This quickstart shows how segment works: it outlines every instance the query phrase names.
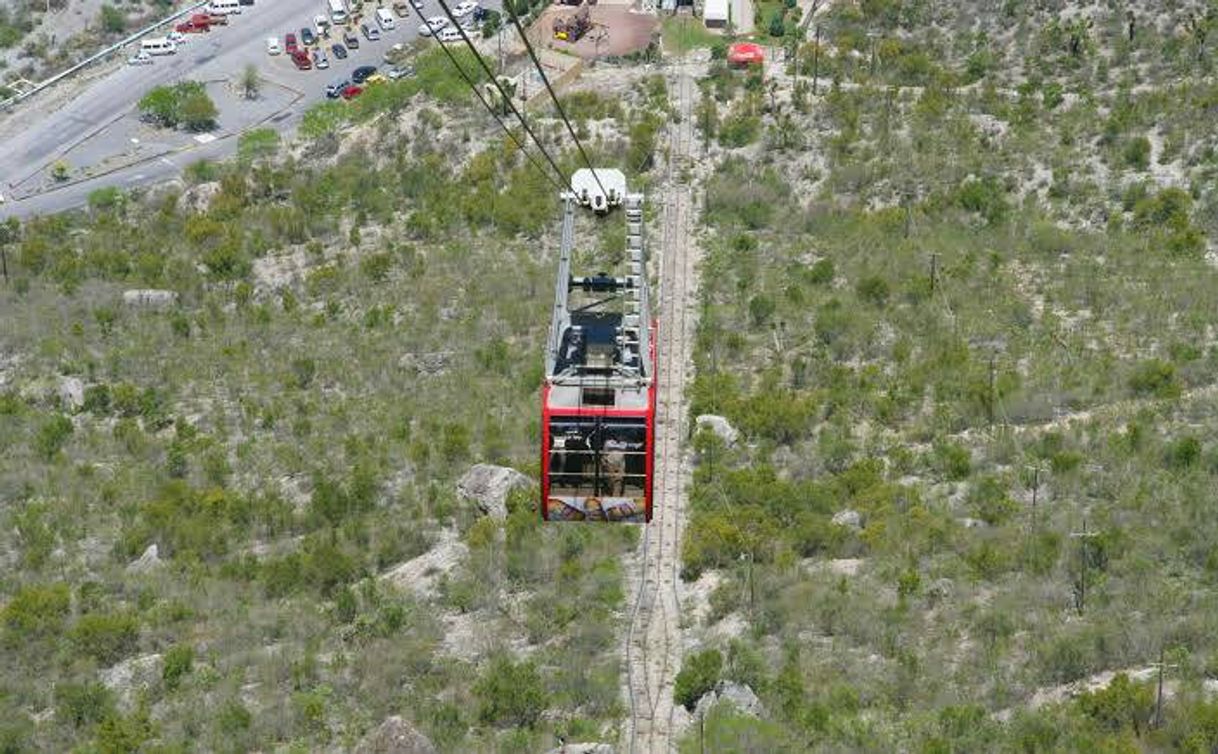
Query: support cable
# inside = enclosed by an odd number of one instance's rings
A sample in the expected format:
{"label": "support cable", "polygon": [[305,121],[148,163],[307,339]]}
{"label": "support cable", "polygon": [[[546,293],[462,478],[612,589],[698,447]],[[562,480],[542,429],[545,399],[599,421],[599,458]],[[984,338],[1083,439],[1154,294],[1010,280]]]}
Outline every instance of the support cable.
{"label": "support cable", "polygon": [[[476,60],[499,92],[504,102],[519,121],[526,132],[536,145],[546,160],[560,177],[564,174],[512,101],[511,97],[507,94],[498,78],[491,70],[466,33],[464,28],[459,24],[445,0],[438,0],[438,4],[449,21],[458,32],[464,42],[473,54]],[[439,30],[431,29],[434,37]],[[574,187],[570,185],[570,189],[574,194]],[[567,183],[571,184],[568,178]]]}
{"label": "support cable", "polygon": [[[526,148],[522,142],[508,126],[483,95],[476,84],[459,63],[454,55],[443,41],[436,38],[438,43],[454,67],[479,100],[530,163],[560,192],[565,188],[559,181],[555,180]],[[558,170],[558,176],[562,177],[562,172]]]}
{"label": "support cable", "polygon": [[589,158],[576,134],[539,61],[532,46],[513,9],[513,12],[507,12],[508,16],[524,43],[529,55],[561,117],[586,166],[591,172],[606,201],[609,202],[609,196]]}

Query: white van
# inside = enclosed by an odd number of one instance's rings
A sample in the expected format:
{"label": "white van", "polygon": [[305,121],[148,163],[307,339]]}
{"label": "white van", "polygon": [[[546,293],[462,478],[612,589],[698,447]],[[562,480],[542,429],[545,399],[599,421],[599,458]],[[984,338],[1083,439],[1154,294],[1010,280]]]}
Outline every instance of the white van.
{"label": "white van", "polygon": [[328,4],[331,21],[336,25],[345,24],[348,19],[348,13],[345,0],[328,0]]}
{"label": "white van", "polygon": [[375,14],[378,25],[385,31],[389,31],[395,29],[395,20],[389,9],[385,8],[378,8]]}
{"label": "white van", "polygon": [[213,0],[207,8],[210,13],[220,15],[240,14],[243,11],[239,0]]}
{"label": "white van", "polygon": [[167,55],[176,53],[176,44],[172,41],[162,37],[146,39],[141,42],[141,52],[145,52],[151,55]]}

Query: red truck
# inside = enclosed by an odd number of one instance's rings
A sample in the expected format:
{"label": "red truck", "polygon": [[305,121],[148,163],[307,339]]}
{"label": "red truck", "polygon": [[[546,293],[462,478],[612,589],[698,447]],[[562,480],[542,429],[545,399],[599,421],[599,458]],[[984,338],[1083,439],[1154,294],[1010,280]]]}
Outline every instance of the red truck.
{"label": "red truck", "polygon": [[210,31],[210,24],[206,22],[202,23],[198,23],[193,20],[189,20],[179,24],[174,29],[181,33],[201,33]]}

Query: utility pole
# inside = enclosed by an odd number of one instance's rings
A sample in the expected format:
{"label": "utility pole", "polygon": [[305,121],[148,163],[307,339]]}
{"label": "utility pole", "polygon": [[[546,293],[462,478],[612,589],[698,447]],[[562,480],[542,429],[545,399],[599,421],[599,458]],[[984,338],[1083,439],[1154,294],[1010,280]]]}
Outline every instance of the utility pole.
{"label": "utility pole", "polygon": [[815,29],[815,40],[813,53],[814,57],[813,66],[813,85],[812,90],[813,96],[817,96],[818,92],[818,74],[821,32],[820,24],[816,24]]}
{"label": "utility pole", "polygon": [[992,353],[989,359],[988,382],[988,390],[987,413],[989,428],[992,429],[994,421],[995,395],[995,378],[996,374],[995,361],[995,357]]}
{"label": "utility pole", "polygon": [[931,256],[929,281],[931,294],[933,295],[935,291],[937,282],[937,268],[938,252],[932,252]]}
{"label": "utility pole", "polygon": [[1098,536],[1098,532],[1089,532],[1087,528],[1087,522],[1084,516],[1082,532],[1071,532],[1069,536],[1078,539],[1080,544],[1080,580],[1076,595],[1077,609],[1080,615],[1085,611],[1087,561],[1087,543],[1090,538]]}
{"label": "utility pole", "polygon": [[1032,466],[1033,477],[1031,507],[1031,529],[1035,533],[1037,522],[1037,510],[1039,483],[1041,469],[1039,465]]}
{"label": "utility pole", "polygon": [[751,550],[741,555],[741,559],[747,561],[747,577],[749,593],[749,612],[750,620],[753,619],[755,603],[755,594],[753,574],[753,554]]}
{"label": "utility pole", "polygon": [[1154,724],[1155,729],[1161,727],[1163,721],[1162,716],[1163,684],[1165,668],[1175,668],[1179,665],[1175,663],[1171,664],[1165,664],[1165,652],[1161,645],[1159,662],[1154,664],[1157,666],[1158,674],[1156,702]]}

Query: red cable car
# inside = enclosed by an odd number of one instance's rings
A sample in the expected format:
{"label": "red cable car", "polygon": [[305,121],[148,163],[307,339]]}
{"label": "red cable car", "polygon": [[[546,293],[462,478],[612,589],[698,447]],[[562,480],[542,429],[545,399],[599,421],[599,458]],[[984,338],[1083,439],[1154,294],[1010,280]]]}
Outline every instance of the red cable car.
{"label": "red cable car", "polygon": [[[617,170],[578,170],[572,179],[574,190],[563,194],[564,213],[553,320],[545,358],[545,382],[542,389],[541,511],[544,521],[646,522],[651,521],[656,380],[655,323],[651,318],[643,242],[642,194],[626,194],[624,176]],[[571,274],[575,203],[589,205],[601,215],[614,206],[624,203],[627,227],[628,274],[617,278],[604,273],[578,278]]]}

